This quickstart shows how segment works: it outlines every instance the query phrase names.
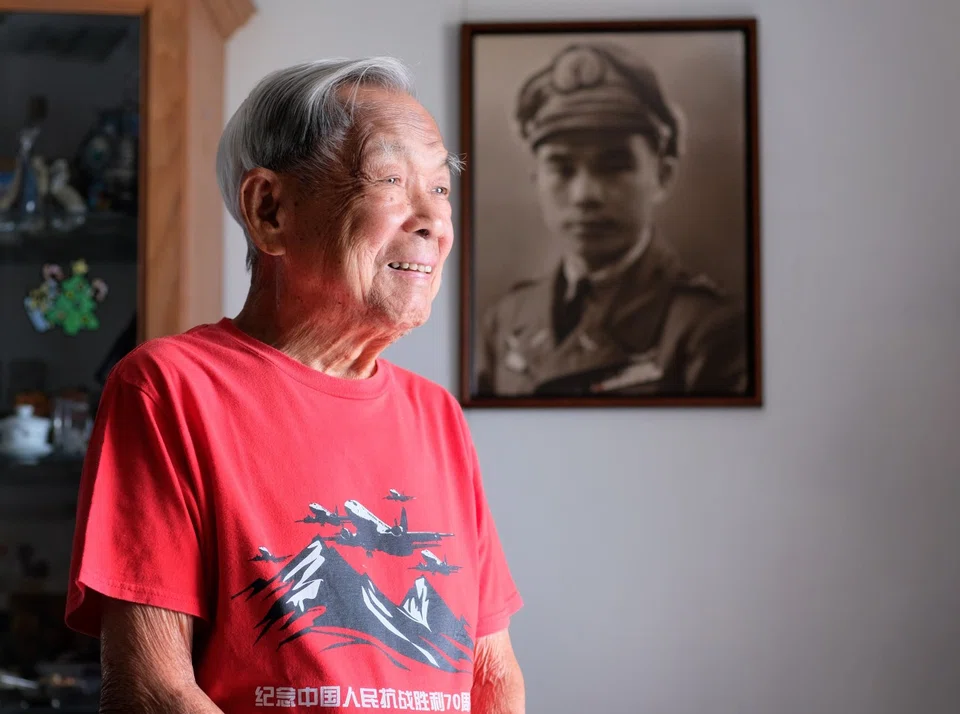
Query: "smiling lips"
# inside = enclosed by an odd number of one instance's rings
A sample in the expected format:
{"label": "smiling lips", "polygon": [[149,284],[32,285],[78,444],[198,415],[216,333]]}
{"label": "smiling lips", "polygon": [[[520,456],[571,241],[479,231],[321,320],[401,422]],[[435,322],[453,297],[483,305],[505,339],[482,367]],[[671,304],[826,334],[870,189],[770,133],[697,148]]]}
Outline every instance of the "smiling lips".
{"label": "smiling lips", "polygon": [[388,267],[401,271],[427,273],[428,274],[432,272],[432,266],[427,264],[403,262],[390,262]]}

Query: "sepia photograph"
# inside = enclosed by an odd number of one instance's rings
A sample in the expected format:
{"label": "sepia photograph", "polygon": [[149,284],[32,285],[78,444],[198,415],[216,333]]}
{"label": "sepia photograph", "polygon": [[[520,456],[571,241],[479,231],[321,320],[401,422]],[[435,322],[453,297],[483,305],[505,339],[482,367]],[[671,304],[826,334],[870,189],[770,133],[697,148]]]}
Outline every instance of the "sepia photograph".
{"label": "sepia photograph", "polygon": [[760,310],[760,218],[756,22],[751,17],[662,21],[464,24],[461,33],[461,138],[466,164],[461,180],[461,293],[460,400],[464,407],[627,406],[762,406]]}

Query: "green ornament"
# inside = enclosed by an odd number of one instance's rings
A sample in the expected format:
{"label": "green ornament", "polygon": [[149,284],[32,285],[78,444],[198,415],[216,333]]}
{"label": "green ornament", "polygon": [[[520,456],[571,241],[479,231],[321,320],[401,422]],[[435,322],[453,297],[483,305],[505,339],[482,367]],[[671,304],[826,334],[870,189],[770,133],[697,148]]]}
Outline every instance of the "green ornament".
{"label": "green ornament", "polygon": [[[98,278],[92,284],[88,279],[86,262],[81,260],[73,263],[73,274],[68,278],[61,280],[52,303],[48,301],[42,316],[50,326],[60,326],[66,335],[75,336],[82,330],[96,330],[101,325],[95,313],[99,303],[103,300],[107,291],[106,284]],[[39,302],[33,305],[38,306]]]}

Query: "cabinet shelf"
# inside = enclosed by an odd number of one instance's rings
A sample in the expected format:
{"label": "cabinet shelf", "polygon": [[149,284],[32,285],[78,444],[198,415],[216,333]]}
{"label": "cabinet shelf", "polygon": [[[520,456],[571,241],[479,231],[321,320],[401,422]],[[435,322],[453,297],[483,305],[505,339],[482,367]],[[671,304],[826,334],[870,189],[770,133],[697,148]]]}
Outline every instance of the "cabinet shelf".
{"label": "cabinet shelf", "polygon": [[37,233],[0,233],[0,264],[63,263],[82,258],[88,261],[126,263],[136,263],[138,250],[137,217],[115,214],[90,214],[83,225],[71,231],[49,230]]}
{"label": "cabinet shelf", "polygon": [[8,524],[18,522],[56,521],[74,518],[83,465],[82,458],[52,455],[32,464],[19,463],[0,455],[0,521]]}
{"label": "cabinet shelf", "polygon": [[35,486],[79,486],[83,465],[83,458],[79,456],[65,456],[53,455],[40,459],[37,463],[29,464],[15,461],[0,454],[0,489],[11,487]]}

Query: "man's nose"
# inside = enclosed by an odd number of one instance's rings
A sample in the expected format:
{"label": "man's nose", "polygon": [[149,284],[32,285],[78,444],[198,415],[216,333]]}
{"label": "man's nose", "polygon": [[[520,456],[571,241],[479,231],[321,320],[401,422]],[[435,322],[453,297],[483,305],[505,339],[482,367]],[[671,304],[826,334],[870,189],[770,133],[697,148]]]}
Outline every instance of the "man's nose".
{"label": "man's nose", "polygon": [[429,192],[419,192],[411,198],[410,207],[410,214],[404,225],[404,231],[414,233],[424,238],[438,238],[444,230],[444,220],[445,212],[449,210],[448,205],[438,196]]}
{"label": "man's nose", "polygon": [[576,205],[597,204],[602,203],[602,188],[596,177],[588,170],[581,168],[575,173],[570,182],[569,187],[571,201]]}

